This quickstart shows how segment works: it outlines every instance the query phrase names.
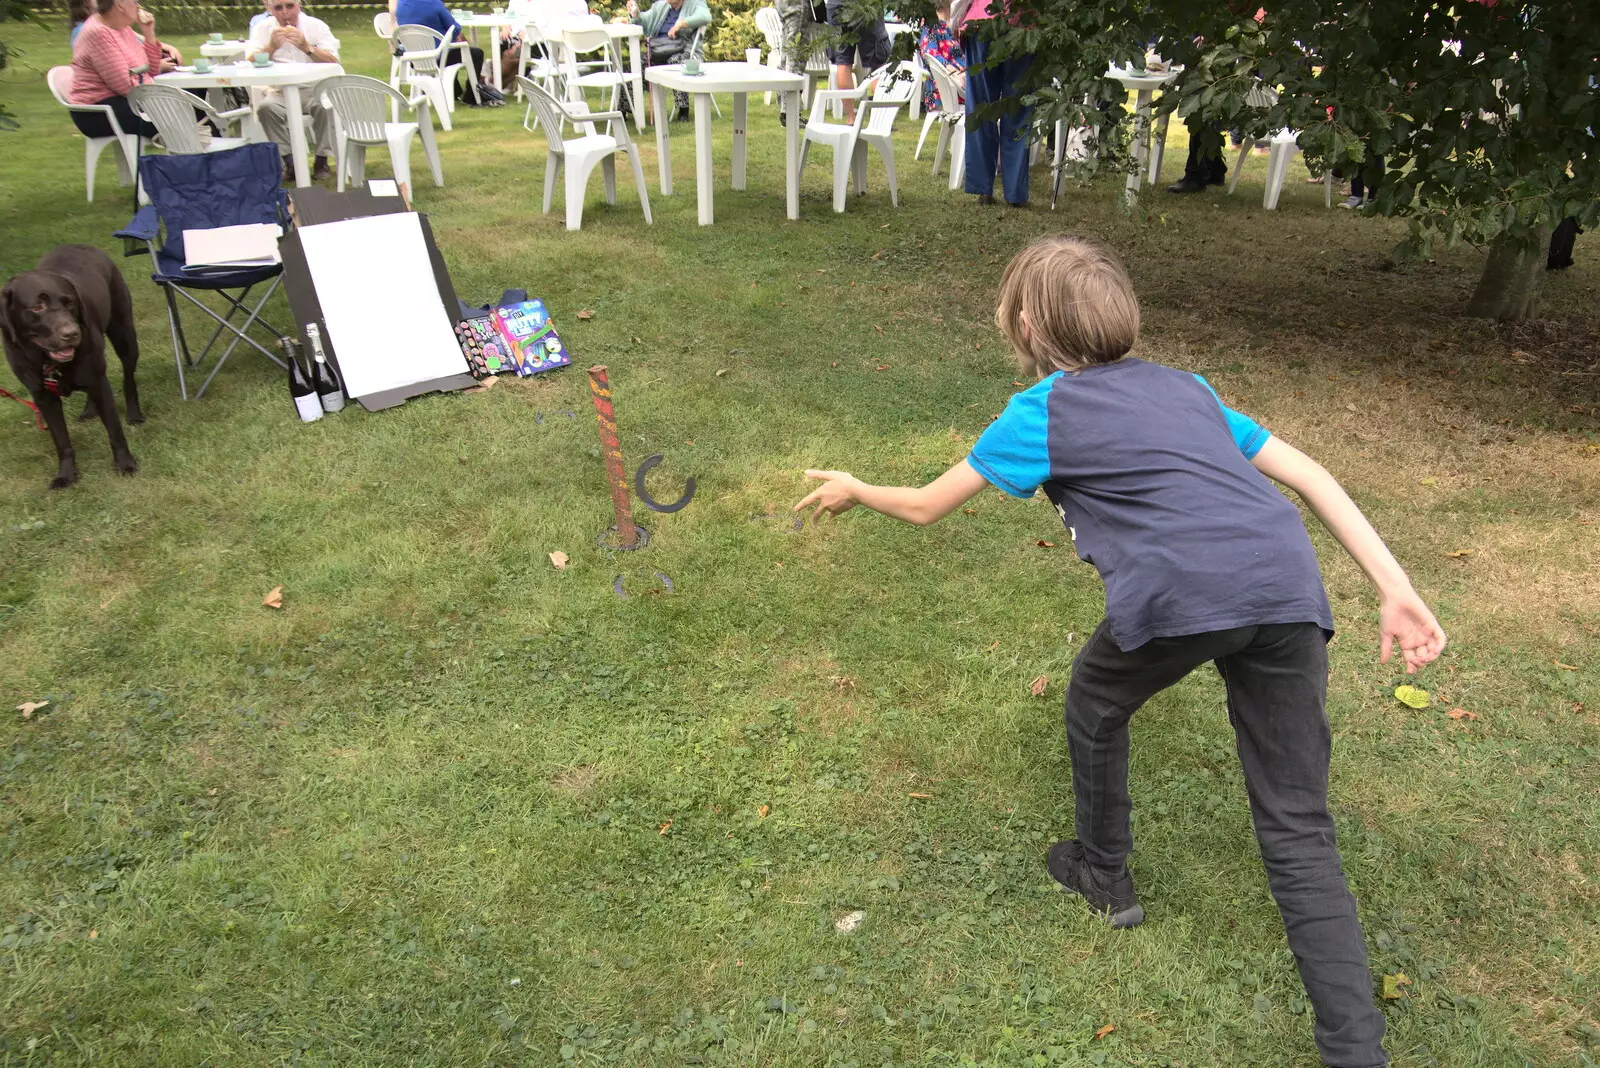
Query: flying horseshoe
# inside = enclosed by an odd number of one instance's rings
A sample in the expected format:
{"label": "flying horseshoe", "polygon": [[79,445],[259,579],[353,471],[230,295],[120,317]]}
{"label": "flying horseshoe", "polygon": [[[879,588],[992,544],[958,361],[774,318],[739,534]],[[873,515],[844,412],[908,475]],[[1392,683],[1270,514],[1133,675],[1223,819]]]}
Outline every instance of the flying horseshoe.
{"label": "flying horseshoe", "polygon": [[663,454],[653,454],[645,459],[637,469],[634,481],[634,489],[639,500],[650,510],[661,513],[671,513],[681,510],[693,499],[696,489],[696,479],[691,475],[686,481],[683,495],[674,503],[664,505],[657,502],[650,496],[645,487],[645,478],[649,471],[663,461]]}

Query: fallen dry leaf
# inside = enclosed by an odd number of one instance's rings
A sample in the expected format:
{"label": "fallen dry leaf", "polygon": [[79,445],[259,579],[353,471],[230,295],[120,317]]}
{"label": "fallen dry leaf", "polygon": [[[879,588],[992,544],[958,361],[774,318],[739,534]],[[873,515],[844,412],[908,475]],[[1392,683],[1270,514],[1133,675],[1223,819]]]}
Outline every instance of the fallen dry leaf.
{"label": "fallen dry leaf", "polygon": [[576,316],[580,321],[588,321],[593,319],[595,313],[589,309],[579,310]]}
{"label": "fallen dry leaf", "polygon": [[643,342],[642,338],[636,336],[631,338],[632,343],[639,344]]}
{"label": "fallen dry leaf", "polygon": [[552,564],[557,570],[565,570],[569,561],[568,555],[560,551],[552,551],[547,554]]}
{"label": "fallen dry leaf", "polygon": [[989,646],[988,646],[986,651],[992,651],[998,648],[1001,644],[1000,640],[996,640]]}
{"label": "fallen dry leaf", "polygon": [[978,340],[974,345],[975,350],[981,350],[982,346],[982,342]]}
{"label": "fallen dry leaf", "polygon": [[757,809],[758,818],[763,819],[767,816],[770,810],[770,805],[763,804]]}
{"label": "fallen dry leaf", "polygon": [[830,366],[836,368],[840,363],[836,360],[832,361]]}
{"label": "fallen dry leaf", "polygon": [[1094,1038],[1098,1040],[1102,1039],[1116,1030],[1115,1024],[1107,1024],[1100,1028],[1095,1033]]}
{"label": "fallen dry leaf", "polygon": [[970,508],[963,508],[963,512],[964,514],[976,516],[978,513],[976,509],[968,507]]}
{"label": "fallen dry leaf", "polygon": [[1043,695],[1047,687],[1047,675],[1040,674],[1030,685],[1030,691],[1033,696],[1037,697]]}
{"label": "fallen dry leaf", "polygon": [[1445,714],[1450,718],[1454,720],[1475,720],[1478,718],[1477,714],[1463,708],[1458,707],[1450,710]]}
{"label": "fallen dry leaf", "polygon": [[1580,669],[1575,666],[1566,664],[1559,661],[1552,661],[1557,668],[1564,670],[1576,672]]}
{"label": "fallen dry leaf", "polygon": [[98,929],[91,929],[88,935],[88,939],[94,940],[98,938]]}
{"label": "fallen dry leaf", "polygon": [[877,365],[876,370],[880,372],[884,371],[889,369],[888,365]]}
{"label": "fallen dry leaf", "polygon": [[283,605],[283,600],[282,595],[283,587],[280,585],[273,588],[266,596],[263,601],[263,606],[277,609],[281,609]]}
{"label": "fallen dry leaf", "polygon": [[669,832],[675,821],[673,818],[669,818],[666,822],[661,825],[658,830],[658,835],[664,836]]}
{"label": "fallen dry leaf", "polygon": [[34,712],[46,707],[51,703],[47,700],[43,701],[27,701],[17,706],[17,710],[21,712],[24,719],[30,718]]}
{"label": "fallen dry leaf", "polygon": [[923,792],[911,792],[907,794],[912,799],[924,800],[931,799],[933,795]]}
{"label": "fallen dry leaf", "polygon": [[1046,548],[1051,548],[1055,547],[1055,543],[1041,539],[1036,542],[1037,547]]}
{"label": "fallen dry leaf", "polygon": [[877,334],[881,336],[884,332],[882,326],[878,324],[873,324],[873,327]]}
{"label": "fallen dry leaf", "polygon": [[1467,557],[1472,555],[1473,551],[1464,549],[1462,550],[1450,551],[1445,553],[1446,557],[1458,559]]}
{"label": "fallen dry leaf", "polygon": [[871,255],[871,260],[876,261],[882,261],[885,250],[881,249]]}
{"label": "fallen dry leaf", "polygon": [[728,373],[728,369],[719,369],[715,371],[715,376],[720,377],[725,375]]}

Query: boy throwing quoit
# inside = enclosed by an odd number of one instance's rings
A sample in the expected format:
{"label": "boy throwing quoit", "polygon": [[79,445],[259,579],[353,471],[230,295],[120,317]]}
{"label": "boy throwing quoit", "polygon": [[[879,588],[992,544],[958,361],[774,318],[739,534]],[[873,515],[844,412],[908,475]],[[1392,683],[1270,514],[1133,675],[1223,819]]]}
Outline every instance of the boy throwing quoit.
{"label": "boy throwing quoit", "polygon": [[858,504],[921,526],[940,520],[989,484],[1023,499],[1042,487],[1072,532],[1079,557],[1097,567],[1106,588],[1106,615],[1075,659],[1064,710],[1074,782],[1076,838],[1052,845],[1046,862],[1051,875],[1116,927],[1134,926],[1144,918],[1126,862],[1132,846],[1128,784],[1129,720],[1148,699],[1210,660],[1223,679],[1261,854],[1316,1019],[1315,1036],[1325,1064],[1339,1068],[1385,1066],[1384,1019],[1374,1004],[1364,938],[1342,870],[1327,800],[1331,737],[1325,706],[1331,614],[1313,547],[1296,508],[1268,479],[1296,490],[1379,591],[1380,660],[1398,643],[1408,674],[1435,659],[1447,643],[1443,631],[1375,531],[1334,478],[1321,465],[1222,403],[1200,377],[1128,356],[1141,321],[1131,285],[1114,253],[1087,239],[1053,235],[1018,253],[1003,275],[996,319],[1025,372],[1041,380],[1015,396],[963,461],[923,488],[871,486],[842,471],[807,470],[825,483],[795,506],[837,516]]}

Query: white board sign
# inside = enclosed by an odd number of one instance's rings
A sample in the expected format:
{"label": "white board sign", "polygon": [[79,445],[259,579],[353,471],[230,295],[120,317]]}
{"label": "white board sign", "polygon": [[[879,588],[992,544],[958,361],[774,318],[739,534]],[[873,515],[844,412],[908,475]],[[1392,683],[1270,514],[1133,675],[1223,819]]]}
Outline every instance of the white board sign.
{"label": "white board sign", "polygon": [[439,290],[417,213],[390,213],[301,227],[297,231],[347,393],[354,399],[469,372]]}

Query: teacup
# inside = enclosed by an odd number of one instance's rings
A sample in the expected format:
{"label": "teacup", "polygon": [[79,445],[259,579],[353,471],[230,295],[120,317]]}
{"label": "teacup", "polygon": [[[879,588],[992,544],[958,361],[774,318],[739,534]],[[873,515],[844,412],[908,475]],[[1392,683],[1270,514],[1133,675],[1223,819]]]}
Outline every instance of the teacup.
{"label": "teacup", "polygon": [[751,65],[758,66],[761,64],[761,58],[762,50],[758,47],[746,48],[746,62]]}
{"label": "teacup", "polygon": [[252,58],[253,64],[258,67],[265,67],[270,66],[272,61],[270,52],[260,51],[254,54]]}
{"label": "teacup", "polygon": [[224,35],[219,32],[217,33],[211,33],[209,36],[209,42],[213,44],[221,44],[224,40]]}
{"label": "teacup", "polygon": [[206,57],[201,56],[194,59],[193,64],[193,70],[195,73],[204,74],[210,73],[212,69],[210,62]]}
{"label": "teacup", "polygon": [[696,75],[700,73],[700,60],[695,57],[690,57],[683,63],[683,72],[687,75]]}

